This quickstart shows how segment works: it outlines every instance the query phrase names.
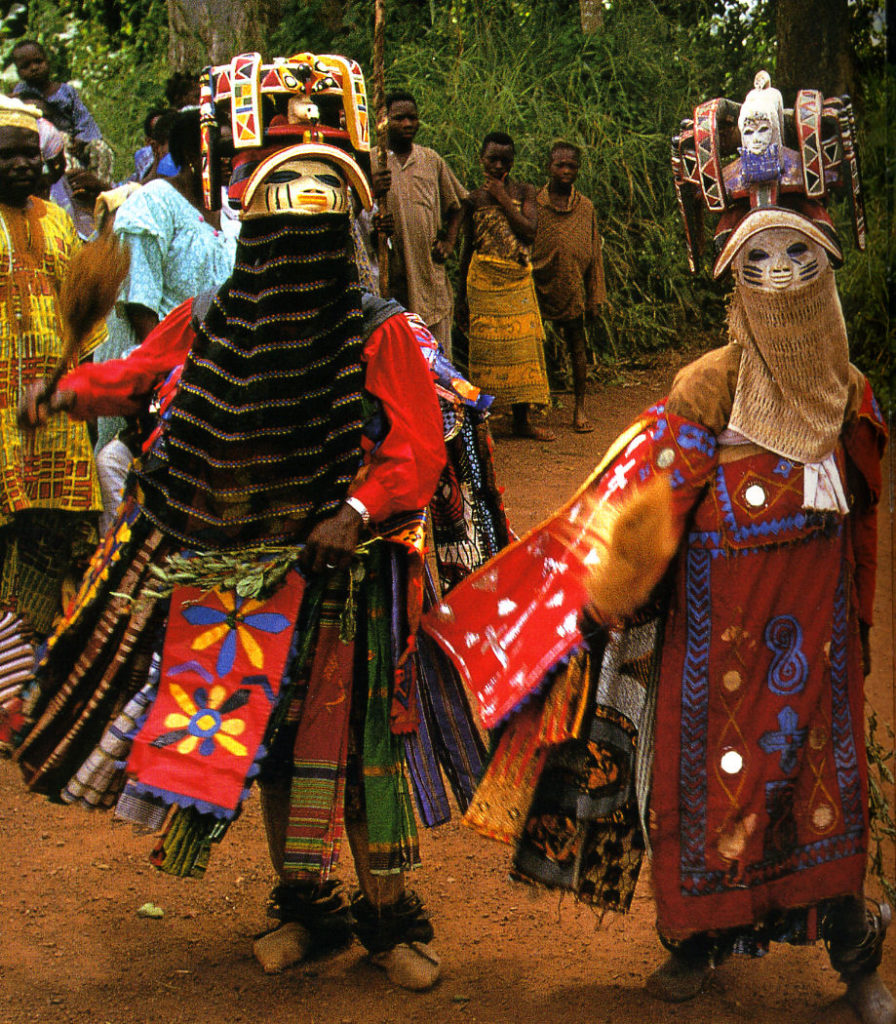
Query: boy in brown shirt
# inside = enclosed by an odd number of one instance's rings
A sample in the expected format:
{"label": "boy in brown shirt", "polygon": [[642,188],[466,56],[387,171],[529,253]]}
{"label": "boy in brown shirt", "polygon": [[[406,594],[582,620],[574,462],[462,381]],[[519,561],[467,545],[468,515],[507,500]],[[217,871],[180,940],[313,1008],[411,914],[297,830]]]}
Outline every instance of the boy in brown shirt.
{"label": "boy in brown shirt", "polygon": [[537,193],[538,217],[532,256],[533,275],[543,318],[554,323],[566,343],[572,366],[575,401],[572,426],[576,432],[590,432],[593,428],[587,420],[584,402],[587,377],[585,322],[596,317],[599,307],[606,299],[600,236],[593,204],[573,187],[581,164],[579,147],[566,142],[556,142],[551,150],[548,165],[549,182]]}

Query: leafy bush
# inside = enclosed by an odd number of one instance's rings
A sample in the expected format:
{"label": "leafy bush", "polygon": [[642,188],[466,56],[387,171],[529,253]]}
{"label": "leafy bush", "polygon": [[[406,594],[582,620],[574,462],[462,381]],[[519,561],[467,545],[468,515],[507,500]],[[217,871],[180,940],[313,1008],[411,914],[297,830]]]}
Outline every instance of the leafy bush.
{"label": "leafy bush", "polygon": [[[669,138],[701,99],[717,95],[744,96],[760,66],[774,74],[774,4],[769,0],[604,0],[603,25],[593,36],[581,34],[578,0],[388,0],[385,87],[405,87],[417,96],[423,123],[419,141],[440,151],[468,187],[480,183],[477,153],[482,136],[494,128],[509,131],[518,143],[515,176],[539,185],[544,182],[547,152],[557,137],[579,144],[585,154],[578,185],[595,203],[605,246],[605,265],[610,303],[600,334],[618,360],[700,338],[723,341],[726,286],[689,274],[669,166]],[[73,78],[116,151],[118,173],[129,174],[132,151],[140,144],[143,114],[161,98],[166,76],[167,28],[165,0],[30,0],[27,31],[46,42],[61,78]],[[838,278],[855,361],[869,373],[884,404],[892,404],[889,254],[892,176],[886,165],[888,135],[887,100],[894,83],[883,74],[882,38],[873,33],[876,3],[865,0],[852,5],[865,89],[859,139],[867,201],[868,251],[860,255],[846,238],[847,258]],[[302,50],[343,53],[360,61],[372,86],[373,4],[368,0],[286,0],[278,30],[268,43],[266,57]],[[849,219],[835,209],[835,220],[844,227]]]}
{"label": "leafy bush", "polygon": [[[107,4],[100,0],[29,0],[26,35],[39,41],[47,51],[54,77],[75,85],[115,153],[117,174],[123,179],[133,171],[133,152],[143,143],[142,124],[150,107],[164,102],[164,83],[169,74],[167,63],[167,12],[164,0],[131,0],[127,3]],[[11,87],[17,79],[10,55],[14,43],[10,42],[7,49],[7,65],[3,77]]]}

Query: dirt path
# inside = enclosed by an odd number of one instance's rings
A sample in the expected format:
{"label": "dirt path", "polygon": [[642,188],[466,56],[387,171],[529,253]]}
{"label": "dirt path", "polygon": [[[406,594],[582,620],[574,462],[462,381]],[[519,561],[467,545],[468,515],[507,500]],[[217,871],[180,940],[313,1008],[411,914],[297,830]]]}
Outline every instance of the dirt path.
{"label": "dirt path", "polygon": [[[422,836],[425,868],[414,881],[433,912],[445,974],[434,991],[419,996],[397,991],[364,959],[359,947],[277,977],[262,976],[251,955],[251,936],[265,926],[263,910],[271,880],[256,799],[214,854],[205,880],[174,880],[153,870],[145,859],[152,840],[136,837],[127,826],[112,827],[108,816],[62,809],[23,792],[10,762],[0,764],[0,1024],[256,1024],[630,1024],[854,1024],[850,1011],[837,999],[841,988],[821,949],[778,948],[761,961],[731,961],[718,971],[712,990],[686,1006],[668,1007],[648,999],[641,985],[661,954],[654,932],[649,880],[644,873],[630,917],[598,925],[593,913],[569,900],[515,885],[506,880],[507,850],[453,823]],[[511,519],[518,533],[534,525],[579,485],[611,439],[638,411],[665,391],[674,368],[670,365],[616,375],[606,371],[588,402],[595,433],[581,436],[565,428],[571,405],[549,414],[559,440],[545,445],[506,438],[501,420],[495,423],[497,465]],[[885,507],[870,700],[885,719],[893,716],[893,517]],[[896,987],[896,938],[892,936],[882,970],[891,987]],[[149,900],[165,910],[160,920],[138,918],[136,909]]]}

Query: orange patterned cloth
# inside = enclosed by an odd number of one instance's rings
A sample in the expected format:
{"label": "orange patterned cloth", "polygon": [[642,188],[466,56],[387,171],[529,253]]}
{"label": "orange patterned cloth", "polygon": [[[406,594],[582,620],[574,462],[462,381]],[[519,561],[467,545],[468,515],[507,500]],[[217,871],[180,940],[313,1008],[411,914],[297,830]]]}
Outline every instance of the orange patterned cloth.
{"label": "orange patterned cloth", "polygon": [[292,571],[276,592],[265,600],[245,599],[232,590],[203,591],[196,587],[182,586],[174,590],[163,649],[159,691],[143,726],[136,735],[127,767],[137,793],[158,796],[182,807],[194,806],[201,812],[229,819],[237,813],[253,763],[264,754],[262,739],[275,704],[305,587],[304,577]]}
{"label": "orange patterned cloth", "polygon": [[469,368],[471,380],[485,392],[495,396],[496,404],[504,406],[524,402],[547,405],[550,397],[543,346],[544,336],[531,270],[527,264],[473,252],[467,279],[467,295],[469,307]]}

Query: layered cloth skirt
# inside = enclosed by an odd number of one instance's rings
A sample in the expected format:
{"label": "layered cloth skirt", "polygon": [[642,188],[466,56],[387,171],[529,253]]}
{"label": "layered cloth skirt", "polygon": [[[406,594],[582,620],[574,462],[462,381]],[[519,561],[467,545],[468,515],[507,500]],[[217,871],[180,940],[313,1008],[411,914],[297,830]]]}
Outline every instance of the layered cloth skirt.
{"label": "layered cloth skirt", "polygon": [[25,708],[30,722],[16,754],[29,788],[65,802],[116,808],[117,815],[163,833],[151,857],[157,866],[176,875],[202,875],[213,843],[222,838],[259,773],[291,776],[291,795],[285,871],[298,880],[325,879],[337,862],[346,806],[367,819],[373,872],[388,874],[415,866],[419,860],[413,801],[427,826],[444,821],[449,810],[442,770],[460,807],[467,807],[486,756],[459,679],[448,667],[426,658],[409,643],[422,594],[421,522],[394,523],[389,537],[373,540],[346,571],[306,578],[291,567],[272,593],[249,599],[225,588],[204,591],[187,585],[161,595],[152,569],[181,548],[158,531],[131,498],[121,509],[63,621],[47,643]]}

